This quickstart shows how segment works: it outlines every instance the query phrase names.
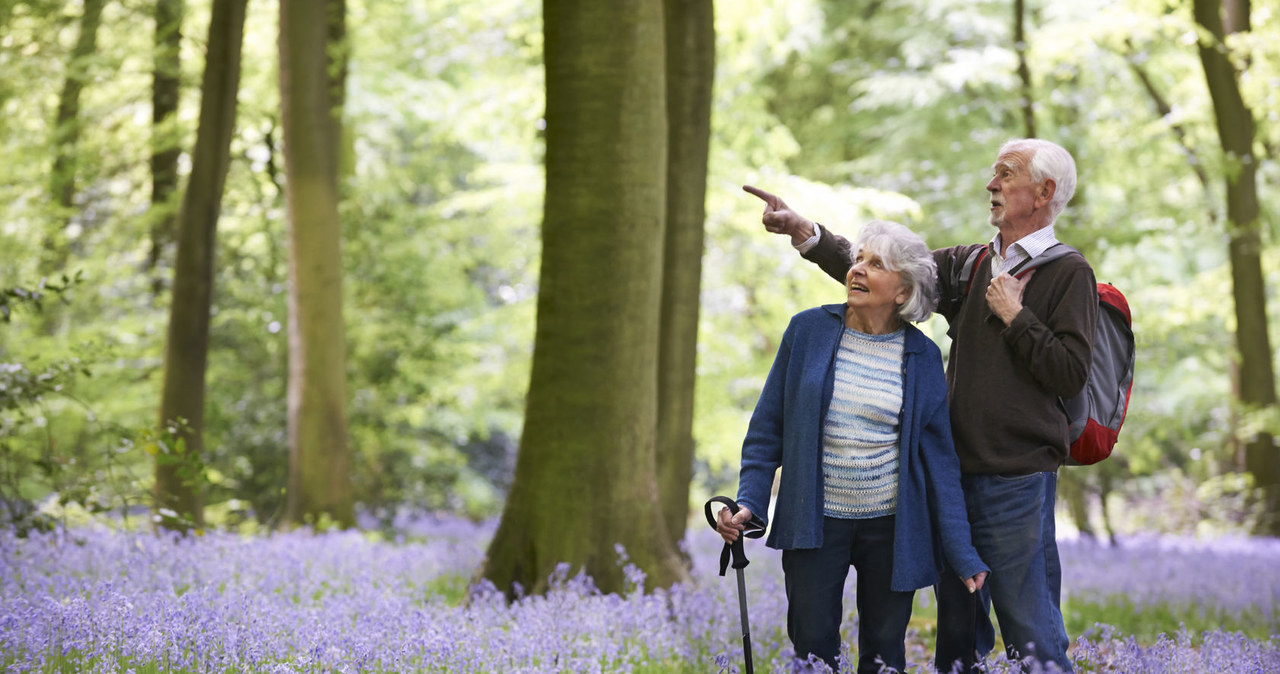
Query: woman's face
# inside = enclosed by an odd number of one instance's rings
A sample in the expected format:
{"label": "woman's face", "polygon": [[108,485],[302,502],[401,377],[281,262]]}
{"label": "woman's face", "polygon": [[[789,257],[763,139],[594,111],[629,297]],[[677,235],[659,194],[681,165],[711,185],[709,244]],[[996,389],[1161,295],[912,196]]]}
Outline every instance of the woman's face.
{"label": "woman's face", "polygon": [[883,318],[896,314],[898,307],[906,302],[910,295],[909,289],[903,282],[901,272],[889,270],[880,256],[864,248],[859,250],[846,277],[847,303],[850,310],[860,313],[870,318]]}

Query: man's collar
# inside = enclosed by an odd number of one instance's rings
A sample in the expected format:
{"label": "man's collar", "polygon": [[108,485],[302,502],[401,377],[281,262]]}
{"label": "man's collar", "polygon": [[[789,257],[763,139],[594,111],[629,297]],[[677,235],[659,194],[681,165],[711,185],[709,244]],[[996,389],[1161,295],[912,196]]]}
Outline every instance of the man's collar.
{"label": "man's collar", "polygon": [[[1050,224],[1009,244],[1010,247],[1018,246],[1026,253],[1028,258],[1036,258],[1046,250],[1058,242],[1054,229],[1054,225]],[[988,244],[992,253],[999,254],[1001,250],[1001,232],[997,231]],[[1005,250],[1002,258],[1009,258],[1009,251]]]}

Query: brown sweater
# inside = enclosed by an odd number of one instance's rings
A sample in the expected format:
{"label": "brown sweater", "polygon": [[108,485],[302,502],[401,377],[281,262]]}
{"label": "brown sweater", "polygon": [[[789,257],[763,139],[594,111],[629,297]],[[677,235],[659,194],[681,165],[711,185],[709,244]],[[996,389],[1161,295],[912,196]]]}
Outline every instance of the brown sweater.
{"label": "brown sweater", "polygon": [[[961,265],[969,252],[986,243],[935,250],[941,298],[939,312],[948,320],[952,342],[947,368],[952,430],[963,473],[1017,475],[1056,470],[1068,456],[1068,423],[1059,398],[1074,396],[1084,388],[1091,361],[1098,306],[1095,276],[1086,259],[1072,253],[1036,269],[1029,277],[1023,298],[1024,308],[1009,327],[990,311],[983,296],[991,278],[989,254],[974,273],[972,296],[950,307],[945,299],[959,296],[964,290],[951,287],[956,265]],[[824,228],[818,244],[804,255],[842,283],[851,264],[850,242]]]}

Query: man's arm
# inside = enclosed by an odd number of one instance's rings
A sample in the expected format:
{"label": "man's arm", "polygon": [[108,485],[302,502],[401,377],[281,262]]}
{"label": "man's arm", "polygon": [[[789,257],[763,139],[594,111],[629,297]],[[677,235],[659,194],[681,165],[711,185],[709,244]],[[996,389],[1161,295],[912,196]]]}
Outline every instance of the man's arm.
{"label": "man's arm", "polygon": [[1052,291],[1059,295],[1048,316],[1041,318],[1024,306],[1015,314],[1003,332],[1004,338],[1018,361],[1024,364],[1039,384],[1046,390],[1061,397],[1070,397],[1079,393],[1086,384],[1092,360],[1093,341],[1098,315],[1098,303],[1095,278],[1091,268],[1083,262],[1062,279]]}
{"label": "man's arm", "polygon": [[803,217],[787,206],[781,198],[753,186],[744,185],[743,190],[765,201],[765,207],[761,220],[767,231],[790,236],[792,245],[798,247],[807,242],[816,235],[818,239],[814,246],[801,252],[803,257],[817,264],[824,272],[843,285],[848,271],[852,264],[851,246],[848,240],[827,230],[822,230],[820,225]]}
{"label": "man's arm", "polygon": [[845,282],[846,276],[853,262],[853,255],[850,241],[845,238],[826,229],[821,229],[820,237],[815,245],[802,253],[802,257],[816,264],[826,273],[841,284]]}

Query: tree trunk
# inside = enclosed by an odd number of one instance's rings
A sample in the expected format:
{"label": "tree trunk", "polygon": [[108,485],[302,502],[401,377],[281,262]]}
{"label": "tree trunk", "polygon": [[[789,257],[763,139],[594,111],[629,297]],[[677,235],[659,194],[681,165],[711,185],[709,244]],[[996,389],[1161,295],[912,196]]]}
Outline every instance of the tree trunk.
{"label": "tree trunk", "polygon": [[1026,138],[1036,138],[1036,133],[1031,76],[1026,56],[1027,42],[1025,35],[1025,0],[1014,0],[1014,46],[1018,59],[1018,74],[1021,85],[1021,106]]}
{"label": "tree trunk", "polygon": [[55,211],[54,222],[45,239],[41,273],[48,275],[64,272],[69,255],[66,229],[74,212],[74,199],[76,191],[77,156],[81,125],[80,114],[80,95],[90,78],[89,68],[96,51],[97,36],[106,0],[84,0],[77,41],[70,56],[53,128],[53,163],[50,176],[50,192]]}
{"label": "tree trunk", "polygon": [[683,538],[689,517],[689,494],[694,454],[693,423],[699,301],[704,235],[705,205],[712,90],[715,62],[714,3],[710,0],[665,0],[668,143],[667,201],[658,372],[657,468],[659,493],[666,529],[674,546]]}
{"label": "tree trunk", "polygon": [[191,173],[178,218],[178,238],[170,316],[166,344],[160,423],[161,430],[181,418],[186,426],[177,434],[184,440],[184,449],[156,455],[155,494],[161,525],[170,528],[202,527],[203,518],[198,471],[202,463],[205,380],[214,276],[215,235],[230,157],[230,144],[234,132],[247,0],[215,0],[212,7],[207,56],[201,91],[201,108]]}
{"label": "tree trunk", "polygon": [[616,592],[627,586],[614,544],[623,546],[631,562],[646,572],[649,587],[668,585],[685,574],[666,533],[658,498],[654,447],[657,416],[657,374],[667,160],[667,139],[662,0],[546,0],[543,6],[546,82],[546,190],[537,327],[524,429],[511,494],[480,573],[508,593],[546,590],[549,576],[562,562],[593,577],[601,591]]}
{"label": "tree trunk", "polygon": [[[1201,40],[1199,50],[1215,112],[1218,133],[1226,160],[1227,224],[1237,327],[1236,338],[1240,361],[1240,401],[1246,410],[1262,410],[1276,405],[1275,382],[1266,311],[1266,292],[1261,263],[1261,231],[1256,183],[1257,159],[1254,153],[1254,120],[1240,93],[1238,75],[1224,46],[1223,0],[1194,0],[1195,20],[1211,35],[1211,41]],[[1245,440],[1245,464],[1264,494],[1264,513],[1259,524],[1259,534],[1280,535],[1280,458],[1273,435],[1264,432]],[[1249,4],[1241,1],[1238,6],[1229,9],[1233,29],[1248,31]]]}
{"label": "tree trunk", "polygon": [[183,0],[157,0],[155,7],[155,25],[152,106],[153,104],[152,151],[150,162],[152,177],[150,224],[150,248],[146,264],[147,273],[152,274],[152,292],[158,296],[163,289],[163,283],[157,267],[165,249],[174,238],[175,221],[172,202],[178,183],[178,162],[180,151],[176,120],[180,94],[180,72],[181,27],[184,11]]}
{"label": "tree trunk", "polygon": [[341,133],[341,85],[337,81],[331,33],[344,5],[333,1],[280,0],[280,79],[290,250],[288,426],[290,457],[286,518],[295,525],[311,522],[324,515],[342,527],[354,525],[354,506],[345,415],[345,331],[343,319],[338,180],[338,161]]}

